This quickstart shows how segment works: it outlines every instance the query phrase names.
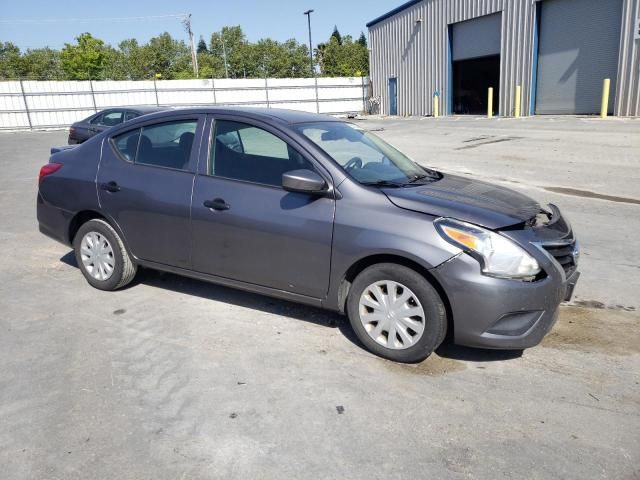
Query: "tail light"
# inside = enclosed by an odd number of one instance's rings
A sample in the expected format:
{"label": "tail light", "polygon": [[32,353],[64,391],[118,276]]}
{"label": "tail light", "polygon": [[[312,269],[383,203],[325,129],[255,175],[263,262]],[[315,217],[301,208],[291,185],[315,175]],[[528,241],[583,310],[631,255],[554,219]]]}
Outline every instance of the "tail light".
{"label": "tail light", "polygon": [[69,134],[72,135],[76,132],[74,131],[76,131],[74,127],[70,127],[69,130]]}
{"label": "tail light", "polygon": [[49,163],[41,167],[39,174],[38,181],[38,185],[40,185],[45,177],[58,171],[63,165],[59,163]]}

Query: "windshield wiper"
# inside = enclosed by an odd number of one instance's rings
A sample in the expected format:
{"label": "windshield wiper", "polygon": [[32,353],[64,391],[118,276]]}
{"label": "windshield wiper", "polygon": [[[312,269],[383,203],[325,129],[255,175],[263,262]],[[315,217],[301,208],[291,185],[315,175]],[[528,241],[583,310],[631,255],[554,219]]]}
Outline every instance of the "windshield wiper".
{"label": "windshield wiper", "polygon": [[417,181],[428,179],[428,181],[435,181],[439,180],[443,177],[439,172],[429,169],[422,167],[426,173],[422,174],[422,173],[411,176],[407,183],[409,184],[419,182]]}
{"label": "windshield wiper", "polygon": [[387,180],[376,180],[378,181],[360,182],[363,185],[367,186],[382,187],[399,188],[403,186],[403,184],[394,182]]}
{"label": "windshield wiper", "polygon": [[414,175],[409,179],[407,183],[411,184],[428,177],[433,178],[429,175],[425,174],[417,174],[415,175]]}

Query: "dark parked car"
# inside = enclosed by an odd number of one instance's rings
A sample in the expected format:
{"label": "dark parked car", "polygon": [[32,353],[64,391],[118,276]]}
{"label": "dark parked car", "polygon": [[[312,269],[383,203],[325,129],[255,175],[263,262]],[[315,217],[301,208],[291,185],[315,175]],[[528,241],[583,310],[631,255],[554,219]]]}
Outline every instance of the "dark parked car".
{"label": "dark parked car", "polygon": [[131,282],[139,265],[346,313],[361,343],[378,355],[397,361],[414,362],[426,358],[448,335],[459,345],[520,350],[538,344],[555,322],[559,303],[570,298],[577,279],[578,245],[568,222],[554,205],[544,208],[530,198],[499,186],[422,167],[371,133],[336,118],[286,110],[205,108],[167,111],[141,117],[96,136],[80,146],[57,149],[40,173],[37,212],[40,231],[74,248],[79,267],[89,283],[100,290],[116,290]]}
{"label": "dark parked car", "polygon": [[87,118],[72,124],[69,129],[68,145],[82,143],[91,137],[107,129],[146,114],[152,113],[164,110],[166,108],[153,106],[136,106],[134,107],[124,107],[107,109],[96,113]]}

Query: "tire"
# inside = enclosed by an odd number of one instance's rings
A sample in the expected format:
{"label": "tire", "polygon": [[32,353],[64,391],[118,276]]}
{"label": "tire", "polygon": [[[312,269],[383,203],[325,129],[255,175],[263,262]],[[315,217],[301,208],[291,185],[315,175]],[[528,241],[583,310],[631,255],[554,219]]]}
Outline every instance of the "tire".
{"label": "tire", "polygon": [[[117,290],[130,283],[135,276],[137,268],[126,249],[122,240],[116,231],[105,221],[101,219],[93,219],[83,224],[76,233],[73,244],[77,263],[88,283],[97,289],[109,291]],[[101,253],[102,258],[108,258],[109,265],[102,269],[89,265],[92,258],[82,254],[87,252],[87,244],[82,244],[88,234],[94,239],[100,239],[99,244],[111,248],[105,248],[104,252],[110,251],[110,253]],[[105,273],[100,276],[100,272]]]}
{"label": "tire", "polygon": [[[443,341],[446,335],[447,321],[445,305],[434,287],[421,275],[408,267],[391,263],[383,263],[368,267],[358,275],[351,286],[347,300],[347,312],[350,323],[358,338],[368,350],[381,357],[401,363],[417,363],[427,358]],[[382,295],[382,303],[376,300],[375,305],[395,304],[390,300],[396,298],[398,308],[389,307],[394,313],[381,315],[378,307],[370,308],[371,301],[379,291]],[[372,318],[383,318],[382,323],[391,322],[400,327],[392,330],[377,332],[378,322],[365,323]],[[419,312],[422,308],[422,316],[404,316],[403,312]],[[397,332],[391,341],[389,335],[391,331]],[[401,301],[404,295],[410,296],[406,302]],[[389,288],[395,291],[389,296]],[[408,320],[412,322],[407,329]],[[423,331],[418,333],[420,325]],[[368,293],[363,297],[366,289]],[[398,331],[402,327],[403,332]],[[392,341],[393,347],[389,346]]]}

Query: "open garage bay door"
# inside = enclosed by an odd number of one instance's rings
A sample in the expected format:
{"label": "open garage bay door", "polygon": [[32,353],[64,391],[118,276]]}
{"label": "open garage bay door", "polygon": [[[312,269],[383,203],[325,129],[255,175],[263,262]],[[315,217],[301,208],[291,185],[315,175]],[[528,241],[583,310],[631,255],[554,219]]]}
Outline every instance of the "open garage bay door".
{"label": "open garage bay door", "polygon": [[501,23],[501,13],[480,17],[451,25],[451,35],[453,104],[452,111],[457,114],[487,114],[487,88],[494,87],[494,100],[493,111],[497,109],[499,94]]}
{"label": "open garage bay door", "polygon": [[539,44],[535,114],[592,114],[600,111],[603,78],[611,78],[612,91],[609,104],[612,113],[617,72],[622,10],[622,0],[542,0],[539,12]]}

